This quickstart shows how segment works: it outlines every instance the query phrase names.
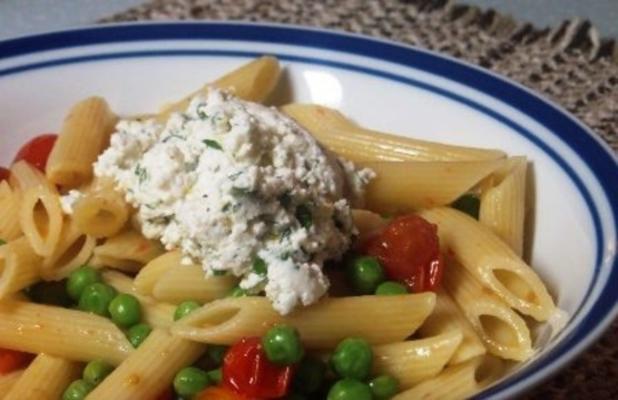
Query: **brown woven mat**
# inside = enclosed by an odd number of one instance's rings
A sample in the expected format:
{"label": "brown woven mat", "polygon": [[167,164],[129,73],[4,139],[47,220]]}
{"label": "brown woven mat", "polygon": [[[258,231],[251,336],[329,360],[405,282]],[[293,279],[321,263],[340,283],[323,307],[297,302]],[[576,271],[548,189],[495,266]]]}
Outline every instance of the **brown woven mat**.
{"label": "brown woven mat", "polygon": [[[419,0],[415,1],[375,0],[370,1],[350,0],[305,1],[301,0],[155,0],[136,8],[109,18],[102,22],[145,20],[196,19],[268,21],[334,28],[388,38],[447,53],[503,74],[547,96],[574,114],[604,138],[614,150],[618,152],[618,48],[614,40],[602,40],[595,28],[585,21],[570,20],[552,29],[538,29],[528,24],[523,24],[490,10],[486,11],[445,0]],[[600,341],[554,378],[542,384],[527,395],[525,399],[586,399],[603,400],[618,399],[618,320]]]}

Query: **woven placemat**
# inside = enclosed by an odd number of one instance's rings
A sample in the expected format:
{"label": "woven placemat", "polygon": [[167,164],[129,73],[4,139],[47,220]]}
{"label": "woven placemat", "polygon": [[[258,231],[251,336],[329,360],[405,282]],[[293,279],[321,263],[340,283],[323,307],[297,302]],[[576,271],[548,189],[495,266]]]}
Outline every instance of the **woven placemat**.
{"label": "woven placemat", "polygon": [[[392,39],[445,53],[480,65],[507,76],[543,94],[564,107],[597,132],[614,150],[618,152],[618,48],[614,40],[602,40],[590,22],[573,19],[551,29],[539,29],[490,10],[482,11],[476,8],[444,0],[397,1],[393,0],[338,0],[316,1],[290,0],[156,0],[106,19],[101,22],[147,20],[196,19],[266,21],[307,25],[339,29]],[[618,399],[618,320],[599,341],[557,376],[533,389],[525,399],[588,399],[603,400]]]}

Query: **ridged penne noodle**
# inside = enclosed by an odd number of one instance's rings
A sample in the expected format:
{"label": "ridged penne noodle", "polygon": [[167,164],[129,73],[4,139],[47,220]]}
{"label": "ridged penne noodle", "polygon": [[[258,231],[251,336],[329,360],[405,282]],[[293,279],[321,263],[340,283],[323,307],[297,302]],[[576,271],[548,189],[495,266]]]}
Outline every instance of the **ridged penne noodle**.
{"label": "ridged penne noodle", "polygon": [[4,398],[4,397],[11,389],[23,374],[25,370],[18,370],[5,375],[0,375],[0,398]]}
{"label": "ridged penne noodle", "polygon": [[490,289],[509,305],[524,314],[529,315],[539,321],[546,321],[556,310],[554,303],[544,284],[534,271],[514,253],[512,249],[486,227],[467,215],[451,208],[438,208],[424,211],[419,214],[438,226],[438,232],[442,245],[447,247],[454,255],[455,259],[462,265],[480,282],[486,287]]}
{"label": "ridged penne noodle", "polygon": [[495,185],[482,193],[479,214],[479,221],[488,227],[511,247],[520,258],[523,253],[524,228],[526,211],[526,184],[527,162],[526,157],[514,157],[508,160],[508,174]]}
{"label": "ridged penne noodle", "polygon": [[443,369],[462,341],[462,333],[454,330],[438,336],[423,339],[406,341],[398,343],[393,343],[374,347],[373,370],[375,374],[387,374],[399,380],[400,389],[406,389],[423,380],[434,377]]}
{"label": "ridged penne noodle", "polygon": [[3,299],[29,286],[39,280],[41,266],[43,261],[41,257],[35,254],[25,236],[10,242],[4,245],[0,246],[0,299]]}
{"label": "ridged penne noodle", "polygon": [[0,347],[32,353],[45,353],[71,360],[88,362],[94,359],[102,359],[113,364],[118,364],[134,350],[123,333],[109,319],[80,311],[19,301],[5,299],[0,304]]}
{"label": "ridged penne noodle", "polygon": [[384,228],[389,221],[376,213],[367,210],[359,209],[353,209],[352,212],[353,221],[359,232],[358,241],[359,243],[363,243],[368,237]]}
{"label": "ridged penne noodle", "polygon": [[359,164],[375,171],[377,175],[367,186],[365,199],[367,208],[373,211],[383,213],[391,213],[438,206],[449,204],[465,193],[482,179],[504,164],[504,160],[489,160],[491,161],[435,162],[420,162],[416,161],[396,162],[364,162]]}
{"label": "ridged penne noodle", "polygon": [[38,355],[26,369],[8,393],[3,398],[3,400],[42,399],[60,399],[67,386],[81,375],[81,365],[75,362],[43,353]]}
{"label": "ridged penne noodle", "polygon": [[447,291],[457,303],[471,324],[490,353],[502,358],[520,361],[528,359],[533,353],[529,328],[521,317],[500,299],[488,290],[484,288],[462,267],[453,262],[448,265],[448,272],[443,275],[443,283]]}
{"label": "ridged penne noodle", "polygon": [[24,192],[30,188],[42,185],[47,186],[51,186],[49,182],[41,171],[24,160],[20,160],[11,166],[11,174],[9,180],[12,187],[20,192]]}
{"label": "ridged penne noodle", "polygon": [[177,102],[165,107],[157,117],[161,121],[165,121],[171,113],[187,110],[190,102],[190,99],[199,94],[206,94],[210,86],[214,86],[218,88],[230,90],[238,97],[244,100],[256,102],[263,102],[270,96],[277,84],[280,74],[280,67],[277,59],[269,56],[264,56],[254,60],[223,76],[196,92]]}
{"label": "ridged penne noodle", "polygon": [[174,266],[181,264],[182,255],[180,251],[169,251],[155,258],[146,264],[139,272],[135,278],[134,285],[138,292],[145,295],[152,295],[155,286],[162,276]]}
{"label": "ridged penne noodle", "polygon": [[305,128],[319,141],[326,147],[349,160],[357,162],[362,161],[466,161],[493,160],[506,157],[504,153],[498,150],[456,146],[408,138],[396,135],[383,133],[361,127],[348,119],[338,111],[320,105],[310,104],[290,104],[282,107],[282,111],[294,119]]}
{"label": "ridged penne noodle", "polygon": [[52,255],[44,259],[41,270],[41,276],[46,280],[59,280],[68,277],[72,271],[85,264],[90,258],[96,245],[96,239],[81,232],[73,219],[65,220],[59,242]]}
{"label": "ridged penne noodle", "polygon": [[295,327],[299,332],[307,348],[326,349],[335,347],[337,343],[347,337],[356,336],[362,337],[372,344],[383,344],[403,341],[415,331],[433,310],[435,303],[435,294],[430,292],[418,294],[391,296],[364,296],[322,299],[318,304],[299,309],[286,316],[279,315],[272,307],[268,299],[260,297],[228,298],[211,302],[175,323],[171,329],[173,334],[187,339],[214,344],[232,344],[243,337],[263,335],[273,324],[282,323]]}
{"label": "ridged penne noodle", "polygon": [[7,181],[2,181],[0,184],[0,239],[7,241],[17,238],[22,235],[19,219],[20,195],[18,191],[11,188]]}
{"label": "ridged penne noodle", "polygon": [[391,400],[460,400],[468,398],[482,390],[498,379],[503,369],[502,363],[498,360],[492,357],[486,356],[482,356],[467,361],[463,363],[451,366],[446,369],[436,377],[422,382],[410,389],[394,396]]}
{"label": "ridged penne noodle", "polygon": [[110,136],[118,119],[112,112],[105,100],[99,97],[91,97],[74,104],[65,118],[58,138],[49,156],[46,166],[46,173],[48,180],[54,184],[69,188],[75,188],[89,181],[93,175],[93,163],[104,148],[108,145]]}
{"label": "ridged penne noodle", "polygon": [[173,317],[176,307],[170,304],[159,302],[147,295],[140,294],[136,291],[131,278],[121,273],[114,271],[108,270],[103,272],[103,280],[118,291],[123,293],[127,293],[133,295],[139,300],[142,311],[142,318],[145,323],[157,328],[165,328],[170,326],[173,322]]}
{"label": "ridged penne noodle", "polygon": [[80,230],[89,235],[99,238],[112,236],[121,231],[128,221],[130,213],[130,207],[126,202],[122,193],[115,190],[113,181],[109,179],[101,179],[97,178],[84,193],[82,197],[77,200],[73,208],[73,216]]}
{"label": "ridged penne noodle", "polygon": [[87,400],[115,400],[154,399],[170,387],[177,372],[184,367],[190,365],[201,356],[205,349],[205,345],[172,336],[164,330],[155,329],[139,347],[94,390],[88,395]]}
{"label": "ridged penne noodle", "polygon": [[98,267],[108,267],[129,272],[137,272],[148,262],[162,254],[164,250],[161,244],[155,241],[147,239],[140,233],[130,229],[109,238],[102,244],[96,247],[93,252],[94,256],[90,262],[91,265]]}
{"label": "ridged penne noodle", "polygon": [[55,250],[60,238],[63,222],[63,214],[61,208],[58,194],[53,186],[43,185],[39,185],[27,189],[21,196],[21,203],[19,213],[20,226],[23,233],[28,240],[35,253],[44,257],[52,255]]}
{"label": "ridged penne noodle", "polygon": [[421,337],[432,337],[452,332],[460,332],[462,335],[462,341],[447,364],[456,364],[481,355],[485,354],[486,350],[481,340],[467,319],[452,298],[441,288],[437,293],[436,306],[432,313],[421,326],[418,331]]}

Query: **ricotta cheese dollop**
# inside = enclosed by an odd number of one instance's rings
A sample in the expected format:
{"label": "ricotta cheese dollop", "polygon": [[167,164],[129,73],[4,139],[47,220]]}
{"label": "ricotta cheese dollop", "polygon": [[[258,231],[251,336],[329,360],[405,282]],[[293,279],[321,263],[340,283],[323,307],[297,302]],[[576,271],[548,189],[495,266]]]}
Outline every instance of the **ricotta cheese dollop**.
{"label": "ricotta cheese dollop", "polygon": [[169,249],[180,249],[188,262],[201,263],[207,275],[229,273],[242,278],[240,287],[254,293],[264,291],[277,311],[285,315],[299,304],[308,305],[317,301],[327,290],[329,283],[322,270],[324,261],[338,258],[347,250],[356,231],[351,216],[351,202],[361,197],[364,187],[374,174],[369,169],[358,170],[348,161],[339,160],[322,148],[308,132],[276,109],[238,99],[230,94],[213,88],[204,96],[195,96],[185,112],[172,114],[166,122],[121,120],[111,138],[111,144],[94,165],[95,175],[113,178],[129,203],[136,208],[136,217],[145,237],[159,240]]}

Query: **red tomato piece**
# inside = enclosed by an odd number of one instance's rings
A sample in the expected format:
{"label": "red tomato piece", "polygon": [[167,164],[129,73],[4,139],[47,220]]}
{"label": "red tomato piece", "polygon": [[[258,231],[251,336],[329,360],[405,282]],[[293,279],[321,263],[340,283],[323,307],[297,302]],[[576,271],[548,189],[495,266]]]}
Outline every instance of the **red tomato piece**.
{"label": "red tomato piece", "polygon": [[421,292],[437,289],[441,280],[445,263],[441,254],[437,232],[437,226],[416,215],[408,215],[395,218],[382,232],[372,237],[363,245],[363,249],[366,254],[376,257],[381,263],[387,276],[391,279],[403,282],[409,287],[412,292]]}
{"label": "red tomato piece", "polygon": [[201,392],[195,396],[194,400],[256,400],[247,397],[229,388],[219,386],[215,387],[210,387]]}
{"label": "red tomato piece", "polygon": [[258,336],[242,339],[229,349],[224,359],[222,371],[224,384],[243,395],[263,399],[270,399],[282,397],[287,394],[293,374],[293,366],[280,366],[270,362],[262,348],[261,340]]}
{"label": "red tomato piece", "polygon": [[16,370],[23,368],[29,364],[33,358],[32,354],[6,349],[0,349],[0,376],[8,374]]}
{"label": "red tomato piece", "polygon": [[44,172],[49,155],[58,136],[54,134],[43,134],[34,138],[22,146],[16,155],[13,162],[24,160]]}
{"label": "red tomato piece", "polygon": [[173,389],[169,388],[168,388],[157,396],[155,400],[174,400],[175,398]]}
{"label": "red tomato piece", "polygon": [[10,170],[7,169],[3,167],[0,167],[0,182],[6,180],[8,180],[10,176]]}

